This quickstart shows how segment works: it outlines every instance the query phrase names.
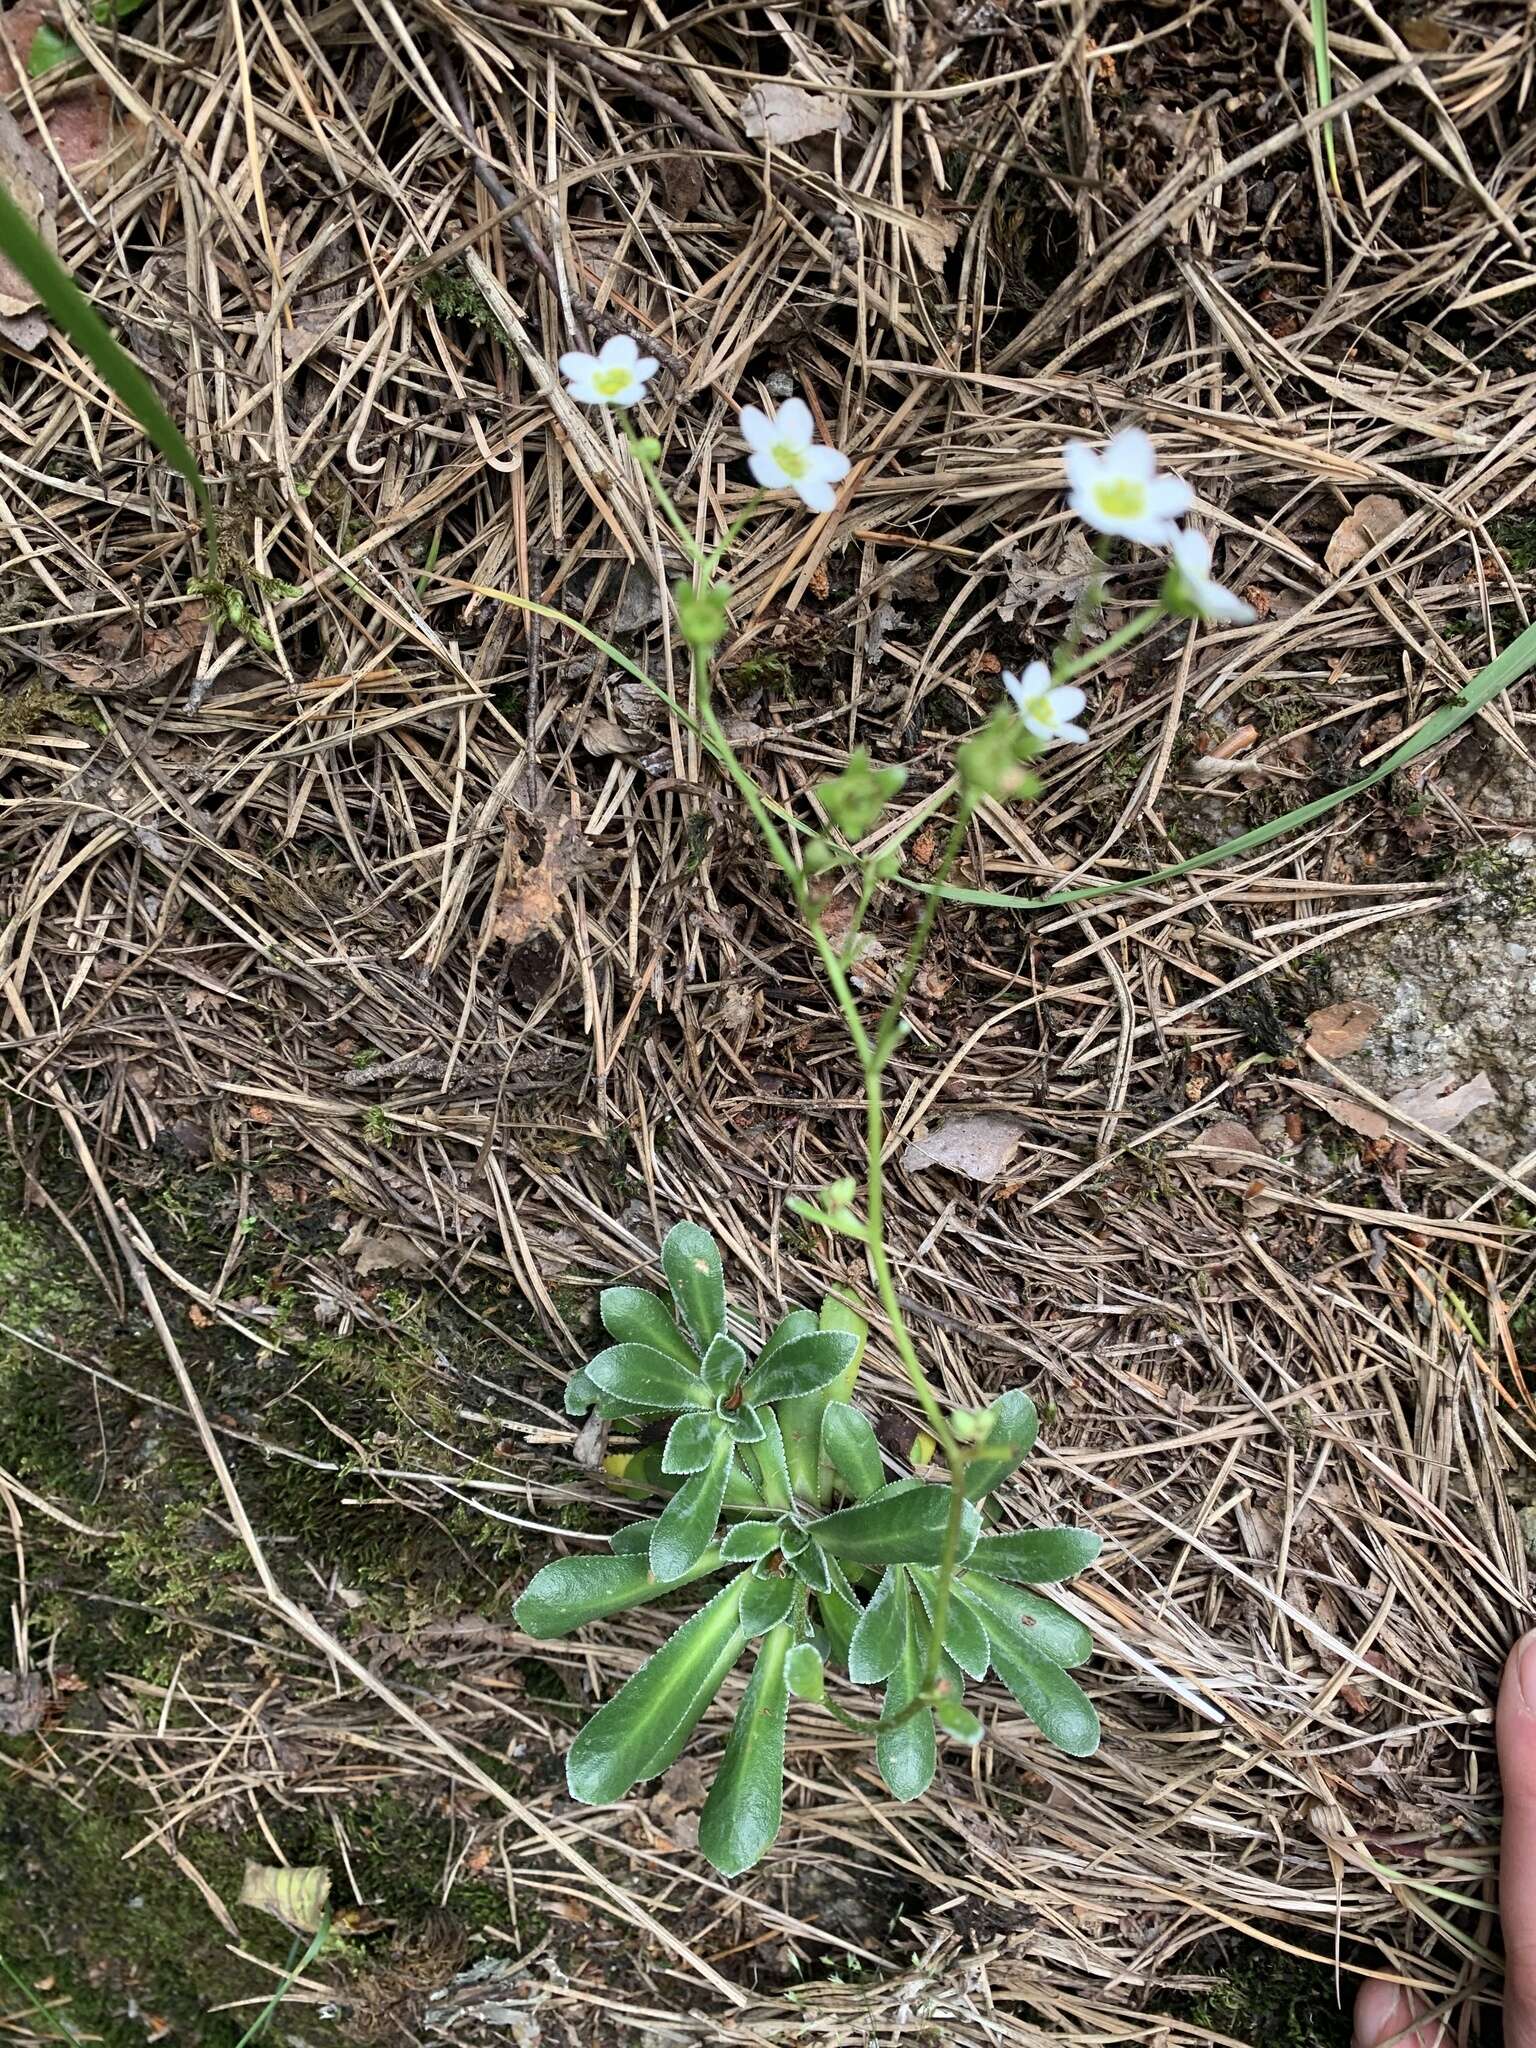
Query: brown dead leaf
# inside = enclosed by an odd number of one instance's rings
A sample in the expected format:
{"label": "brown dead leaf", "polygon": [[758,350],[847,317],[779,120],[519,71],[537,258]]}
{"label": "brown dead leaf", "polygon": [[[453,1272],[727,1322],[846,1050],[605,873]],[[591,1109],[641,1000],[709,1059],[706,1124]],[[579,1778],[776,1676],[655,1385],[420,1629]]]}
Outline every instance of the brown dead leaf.
{"label": "brown dead leaf", "polygon": [[902,1166],[910,1172],[936,1167],[982,1182],[992,1181],[1002,1173],[1022,1139],[1026,1127],[1023,1118],[1010,1113],[982,1111],[946,1116],[908,1143],[902,1155]]}
{"label": "brown dead leaf", "polygon": [[1394,1111],[1433,1131],[1446,1135],[1479,1109],[1497,1104],[1500,1099],[1485,1072],[1480,1072],[1469,1081],[1459,1082],[1452,1073],[1418,1079],[1388,1098]]}
{"label": "brown dead leaf", "polygon": [[1399,35],[1409,49],[1422,53],[1443,53],[1451,48],[1453,34],[1446,23],[1432,16],[1413,16],[1399,22]]}
{"label": "brown dead leaf", "polygon": [[1368,1139],[1381,1139],[1390,1133],[1390,1124],[1385,1116],[1340,1090],[1320,1084],[1294,1081],[1289,1085],[1341,1125]]}
{"label": "brown dead leaf", "polygon": [[1336,1059],[1352,1054],[1362,1046],[1380,1019],[1380,1012],[1370,1004],[1354,999],[1346,999],[1309,1014],[1306,1020],[1306,1048],[1321,1057]]}
{"label": "brown dead leaf", "polygon": [[577,821],[565,815],[546,827],[543,850],[536,865],[511,875],[496,907],[490,937],[513,947],[520,946],[556,924],[561,896],[580,870],[583,839]]}
{"label": "brown dead leaf", "polygon": [[1400,526],[1408,516],[1407,508],[1397,498],[1382,494],[1374,494],[1363,498],[1336,528],[1325,549],[1325,563],[1332,576],[1339,577]]}
{"label": "brown dead leaf", "polygon": [[741,102],[740,113],[747,136],[781,147],[827,133],[846,131],[848,123],[846,101],[840,96],[823,93],[810,93],[784,81],[768,81],[754,86]]}
{"label": "brown dead leaf", "polygon": [[930,270],[936,273],[943,271],[948,252],[953,248],[961,233],[960,220],[936,211],[931,206],[920,213],[907,213],[902,220],[902,228],[918,255]]}
{"label": "brown dead leaf", "polygon": [[433,1251],[402,1230],[390,1228],[372,1230],[368,1223],[361,1220],[354,1224],[340,1247],[341,1256],[355,1259],[358,1278],[385,1271],[420,1272],[429,1269],[433,1263]]}
{"label": "brown dead leaf", "polygon": [[1237,1153],[1252,1157],[1267,1157],[1264,1146],[1246,1125],[1234,1118],[1217,1118],[1200,1130],[1191,1143],[1189,1150],[1204,1153]]}
{"label": "brown dead leaf", "polygon": [[165,680],[200,650],[208,621],[207,607],[199,600],[184,605],[173,620],[141,630],[138,620],[116,621],[104,627],[97,637],[95,651],[56,657],[53,666],[67,686],[95,695],[128,694]]}

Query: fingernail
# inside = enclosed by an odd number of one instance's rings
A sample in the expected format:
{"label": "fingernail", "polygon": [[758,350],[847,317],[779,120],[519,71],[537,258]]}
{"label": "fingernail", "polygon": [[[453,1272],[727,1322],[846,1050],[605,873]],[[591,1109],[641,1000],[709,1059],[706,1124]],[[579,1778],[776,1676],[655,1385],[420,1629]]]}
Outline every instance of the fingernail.
{"label": "fingernail", "polygon": [[1514,1653],[1515,1675],[1521,1704],[1525,1712],[1536,1715],[1536,1629],[1527,1633],[1518,1644]]}
{"label": "fingernail", "polygon": [[[1404,2031],[1412,2018],[1412,2009],[1406,2005],[1401,1987],[1390,1987],[1390,2002],[1379,2007],[1368,1996],[1362,1998],[1357,2008],[1352,2037],[1353,2048],[1374,2048]],[[1378,1979],[1370,1988],[1385,1991],[1389,1988]],[[1362,2034],[1361,2027],[1367,2011],[1366,2031]]]}

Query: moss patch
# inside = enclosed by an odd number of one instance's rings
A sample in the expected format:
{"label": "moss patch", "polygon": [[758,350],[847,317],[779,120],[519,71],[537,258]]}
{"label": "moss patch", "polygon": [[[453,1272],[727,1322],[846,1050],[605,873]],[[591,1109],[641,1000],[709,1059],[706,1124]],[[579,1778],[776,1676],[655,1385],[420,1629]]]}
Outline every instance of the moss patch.
{"label": "moss patch", "polygon": [[1223,1942],[1218,1953],[1206,1965],[1221,1974],[1211,1988],[1182,2003],[1180,2017],[1258,2048],[1349,2048],[1353,2030],[1346,1979],[1346,2005],[1340,2009],[1333,1972],[1253,1940]]}

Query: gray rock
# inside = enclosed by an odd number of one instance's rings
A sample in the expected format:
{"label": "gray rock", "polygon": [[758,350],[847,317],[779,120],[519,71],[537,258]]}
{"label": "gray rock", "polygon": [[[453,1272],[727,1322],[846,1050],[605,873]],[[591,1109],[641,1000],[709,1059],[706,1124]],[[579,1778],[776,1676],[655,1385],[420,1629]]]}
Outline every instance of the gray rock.
{"label": "gray rock", "polygon": [[1453,900],[1436,914],[1388,924],[1338,948],[1328,961],[1334,994],[1370,1004],[1381,1017],[1360,1049],[1339,1062],[1341,1068],[1386,1099],[1415,1082],[1447,1075],[1462,1084],[1485,1072],[1498,1099],[1465,1119],[1454,1131],[1456,1143],[1499,1165],[1510,1165],[1536,1149],[1536,839],[1524,834],[1467,857],[1452,876]]}

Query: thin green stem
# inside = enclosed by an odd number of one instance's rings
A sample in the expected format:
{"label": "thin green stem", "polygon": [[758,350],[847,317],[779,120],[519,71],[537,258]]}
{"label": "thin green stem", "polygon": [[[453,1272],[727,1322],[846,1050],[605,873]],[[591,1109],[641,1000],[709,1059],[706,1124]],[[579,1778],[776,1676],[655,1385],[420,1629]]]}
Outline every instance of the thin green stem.
{"label": "thin green stem", "polygon": [[[901,1039],[904,1009],[934,925],[942,898],[936,890],[927,896],[902,963],[896,986],[881,1016],[876,1034],[876,1059],[882,1071]],[[975,809],[974,797],[962,790],[957,811],[936,872],[936,882],[940,888],[954,867]]]}
{"label": "thin green stem", "polygon": [[698,568],[705,567],[705,557],[662,482],[653,463],[640,452],[640,437],[633,432],[627,408],[616,408],[616,413],[630,452],[640,468],[655,499],[691,561]]}
{"label": "thin green stem", "polygon": [[1054,667],[1051,680],[1058,685],[1077,681],[1139,638],[1166,615],[1164,605],[1156,603],[1134,617],[1088,653]]}

